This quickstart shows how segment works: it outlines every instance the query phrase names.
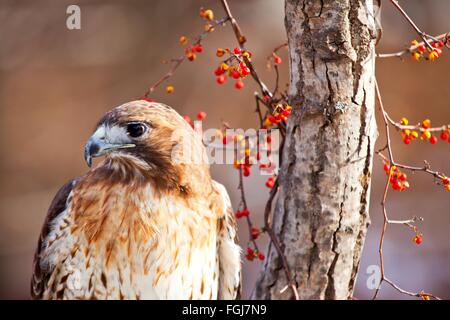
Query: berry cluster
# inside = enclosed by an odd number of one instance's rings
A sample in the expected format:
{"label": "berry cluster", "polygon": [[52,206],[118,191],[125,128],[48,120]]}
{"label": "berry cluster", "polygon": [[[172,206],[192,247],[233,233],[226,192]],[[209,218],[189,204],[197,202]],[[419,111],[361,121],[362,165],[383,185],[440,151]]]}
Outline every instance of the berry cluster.
{"label": "berry cluster", "polygon": [[[269,114],[264,120],[264,128],[269,128],[273,126],[278,124],[283,121],[286,121],[290,115],[292,111],[292,107],[289,105],[284,105],[280,103],[275,106],[275,110],[273,114]],[[268,98],[264,98],[265,101]]]}
{"label": "berry cluster", "polygon": [[[192,61],[196,60],[197,56],[198,53],[202,53],[203,52],[203,48],[202,44],[197,42],[197,43],[194,44],[189,46],[185,49],[185,54],[186,58],[190,61]],[[184,46],[185,45],[187,45],[188,41],[187,37],[183,36],[182,35],[179,39],[180,44]]]}
{"label": "berry cluster", "polygon": [[216,76],[216,82],[219,84],[223,84],[227,81],[227,76],[231,78],[236,80],[234,85],[236,89],[240,89],[244,88],[244,84],[243,79],[244,79],[251,74],[251,70],[247,65],[245,61],[251,61],[252,52],[248,51],[244,50],[244,51],[237,47],[232,51],[226,47],[226,49],[218,48],[216,52],[216,57],[222,57],[226,54],[230,56],[225,60],[224,60],[214,72]]}
{"label": "berry cluster", "polygon": [[402,191],[406,190],[410,187],[409,183],[407,180],[407,175],[403,172],[396,166],[391,166],[387,163],[385,163],[384,166],[384,170],[389,177],[391,186],[393,190]]}
{"label": "berry cluster", "polygon": [[265,258],[264,254],[260,252],[256,249],[251,249],[253,248],[248,247],[246,256],[245,256],[247,260],[252,261],[256,258],[257,258],[262,261],[262,260],[266,259]]}
{"label": "berry cluster", "polygon": [[[445,42],[441,40],[432,42],[431,45],[432,49],[427,47],[424,43],[418,44],[420,43],[416,40],[412,40],[411,45],[416,48],[415,49],[411,54],[412,54],[412,58],[417,61],[421,59],[430,60],[428,61],[433,61],[440,57],[442,53],[442,49],[445,45]],[[449,45],[450,43],[450,39],[446,41],[448,42]]]}
{"label": "berry cluster", "polygon": [[[413,141],[419,138],[424,141],[428,141],[432,144],[437,144],[438,140],[437,136],[433,135],[430,130],[431,125],[431,121],[425,118],[419,126],[417,126],[417,130],[411,129],[402,129],[401,132],[403,143],[409,145]],[[448,127],[440,132],[440,136],[441,140],[450,142],[450,127]],[[407,118],[403,117],[400,121],[400,126],[408,126],[409,122]]]}
{"label": "berry cluster", "polygon": [[246,208],[242,209],[244,210],[238,210],[235,214],[236,218],[239,219],[243,217],[248,217],[250,215],[250,211]]}

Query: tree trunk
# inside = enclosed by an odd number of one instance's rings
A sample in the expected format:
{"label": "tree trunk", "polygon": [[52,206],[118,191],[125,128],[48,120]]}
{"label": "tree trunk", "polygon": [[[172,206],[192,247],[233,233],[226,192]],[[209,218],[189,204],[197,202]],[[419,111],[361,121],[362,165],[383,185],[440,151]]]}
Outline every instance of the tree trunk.
{"label": "tree trunk", "polygon": [[[351,299],[366,233],[370,221],[368,212],[374,143],[377,134],[374,110],[374,51],[376,32],[372,0],[285,0],[285,22],[289,44],[290,74],[289,98],[294,111],[288,122],[286,140],[282,155],[279,192],[274,211],[273,226],[298,287],[300,299]],[[273,245],[269,245],[267,259],[253,294],[254,299],[293,299],[293,292],[287,287],[287,280],[279,257]]]}

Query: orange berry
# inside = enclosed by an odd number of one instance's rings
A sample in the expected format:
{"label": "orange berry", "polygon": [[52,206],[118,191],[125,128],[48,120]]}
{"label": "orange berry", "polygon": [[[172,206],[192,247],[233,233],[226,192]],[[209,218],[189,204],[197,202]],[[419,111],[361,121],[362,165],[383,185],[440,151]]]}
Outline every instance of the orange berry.
{"label": "orange berry", "polygon": [[430,128],[431,122],[429,119],[425,119],[422,123],[422,127],[425,129],[426,129]]}
{"label": "orange berry", "polygon": [[187,55],[186,54],[188,60],[190,61],[194,61],[196,58],[196,54],[192,52],[188,52]]}
{"label": "orange berry", "polygon": [[216,56],[218,57],[222,57],[225,53],[225,50],[221,48],[217,48],[216,52]]}
{"label": "orange berry", "polygon": [[175,88],[171,85],[167,85],[166,88],[166,93],[170,94],[173,93],[174,89]]}
{"label": "orange berry", "polygon": [[182,35],[179,39],[179,43],[182,45],[186,45],[188,41],[187,37],[183,36]]}
{"label": "orange berry", "polygon": [[428,54],[428,59],[431,61],[433,61],[439,57],[439,56],[437,52],[433,50],[433,51]]}

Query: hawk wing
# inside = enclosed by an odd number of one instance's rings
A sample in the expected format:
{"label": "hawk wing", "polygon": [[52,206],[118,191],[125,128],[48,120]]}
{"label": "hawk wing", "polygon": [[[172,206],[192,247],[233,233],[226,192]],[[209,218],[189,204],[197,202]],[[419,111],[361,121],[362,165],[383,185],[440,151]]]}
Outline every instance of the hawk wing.
{"label": "hawk wing", "polygon": [[218,299],[225,300],[240,299],[241,283],[241,265],[240,256],[241,250],[238,244],[237,229],[236,221],[229,196],[224,186],[213,180],[213,186],[222,201],[222,211],[219,216],[218,231],[218,250],[219,270]]}
{"label": "hawk wing", "polygon": [[50,231],[50,227],[55,218],[66,209],[68,197],[77,182],[77,179],[73,179],[60,188],[53,200],[50,206],[43,226],[41,232],[34,258],[33,267],[33,272],[31,282],[31,295],[33,299],[41,299],[51,273],[50,270],[45,270],[41,268],[41,256],[40,258],[43,243]]}

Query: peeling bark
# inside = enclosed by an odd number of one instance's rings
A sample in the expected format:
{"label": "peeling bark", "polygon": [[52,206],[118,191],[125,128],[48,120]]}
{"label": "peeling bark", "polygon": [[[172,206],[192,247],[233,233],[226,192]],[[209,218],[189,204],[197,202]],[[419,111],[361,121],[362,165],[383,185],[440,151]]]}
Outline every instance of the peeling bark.
{"label": "peeling bark", "polygon": [[[349,299],[352,295],[365,236],[370,221],[368,212],[374,143],[377,135],[374,111],[374,47],[377,34],[373,17],[372,0],[285,0],[285,23],[288,37],[290,64],[290,81],[289,98],[294,111],[288,122],[280,175],[280,189],[274,210],[273,225],[296,281],[301,299]],[[293,299],[293,294],[289,289],[282,291],[288,283],[275,248],[269,244],[267,259],[253,295],[254,299]]]}

